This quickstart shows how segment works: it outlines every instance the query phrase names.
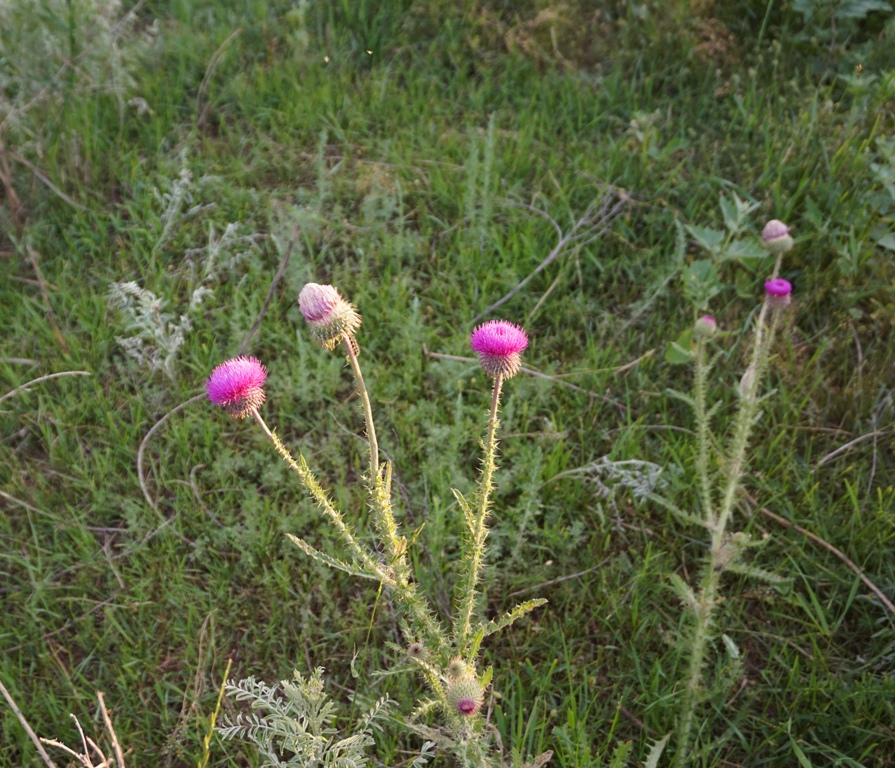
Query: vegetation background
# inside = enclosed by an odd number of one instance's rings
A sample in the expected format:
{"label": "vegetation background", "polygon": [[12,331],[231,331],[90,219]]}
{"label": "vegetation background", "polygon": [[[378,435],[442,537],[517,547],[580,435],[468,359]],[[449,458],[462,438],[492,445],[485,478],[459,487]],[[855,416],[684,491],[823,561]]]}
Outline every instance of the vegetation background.
{"label": "vegetation background", "polygon": [[[248,351],[270,367],[266,419],[304,454],[359,522],[362,415],[341,358],[313,347],[294,302],[304,281],[333,282],[365,316],[360,338],[384,452],[394,460],[405,519],[421,531],[415,553],[425,589],[443,608],[461,524],[449,487],[468,489],[474,480],[489,391],[475,364],[430,357],[427,352],[464,356],[473,319],[529,276],[558,245],[551,217],[566,236],[592,203],[607,198],[616,213],[598,240],[564,249],[495,314],[529,328],[528,365],[555,378],[518,377],[508,385],[487,591],[491,614],[538,596],[551,602],[486,650],[496,669],[489,715],[509,759],[555,750],[551,766],[601,766],[615,747],[630,740],[635,755],[672,727],[682,663],[675,641],[686,620],[667,576],[693,577],[706,545],[641,494],[646,484],[684,508],[695,503],[691,414],[664,390],[689,388],[690,371],[665,350],[695,318],[683,278],[702,251],[690,227],[724,228],[721,198],[755,202],[751,232],[773,217],[791,224],[798,242],[783,265],[797,296],[780,341],[739,524],[767,542],[753,562],[790,580],[781,591],[726,577],[720,630],[738,646],[743,662],[720,687],[706,712],[696,766],[892,766],[895,752],[895,637],[893,617],[844,562],[815,541],[759,512],[762,505],[841,550],[891,599],[895,598],[892,371],[895,354],[895,19],[889,4],[875,0],[378,1],[370,0],[148,0],[130,8],[97,0],[6,0],[0,12],[0,559],[0,678],[38,734],[78,743],[70,713],[94,722],[96,690],[103,690],[131,764],[174,768],[196,764],[228,658],[234,676],[275,680],[325,664],[332,692],[412,698],[413,675],[351,677],[355,651],[368,671],[394,665],[395,628],[386,602],[368,632],[376,589],[315,565],[284,538],[291,531],[325,549],[330,538],[311,504],[252,424],[231,422],[201,400],[204,377],[245,342],[292,240],[291,254]],[[743,338],[766,268],[748,260],[718,262],[712,309],[726,331],[715,389],[725,419],[743,363]],[[42,764],[13,712],[0,707],[0,767]],[[258,758],[239,744],[213,742],[211,765],[255,765]],[[386,732],[378,758],[397,767],[420,745]],[[19,389],[37,376],[70,374]]]}

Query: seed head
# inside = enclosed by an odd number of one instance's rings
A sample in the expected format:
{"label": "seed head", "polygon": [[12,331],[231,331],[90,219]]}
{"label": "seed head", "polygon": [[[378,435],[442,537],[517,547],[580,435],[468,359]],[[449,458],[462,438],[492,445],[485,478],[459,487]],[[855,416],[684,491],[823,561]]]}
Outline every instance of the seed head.
{"label": "seed head", "polygon": [[480,711],[484,700],[484,691],[480,683],[473,676],[469,675],[459,678],[451,683],[446,691],[446,698],[450,709],[463,717],[472,717]]}
{"label": "seed head", "polygon": [[505,320],[492,320],[474,329],[470,336],[470,346],[479,356],[483,373],[494,379],[499,375],[504,378],[509,378],[517,374],[521,366],[521,352],[527,348],[528,340],[526,332],[519,326]]}
{"label": "seed head", "polygon": [[710,315],[704,315],[696,321],[693,332],[697,338],[707,339],[713,337],[717,332],[718,328],[717,323],[714,317]]}
{"label": "seed head", "polygon": [[776,278],[769,281],[765,282],[766,300],[769,308],[774,309],[782,309],[789,306],[791,302],[792,285],[786,280],[781,278]]}
{"label": "seed head", "polygon": [[361,324],[361,318],[352,305],[343,299],[336,288],[330,285],[322,285],[308,282],[301,290],[298,301],[300,311],[307,321],[313,337],[325,349],[334,349],[346,334],[351,340]]}
{"label": "seed head", "polygon": [[789,228],[781,221],[775,219],[769,221],[765,226],[762,232],[762,244],[765,249],[772,253],[778,254],[787,251],[792,248],[794,243],[793,239],[789,234]]}
{"label": "seed head", "polygon": [[263,386],[268,373],[265,367],[256,358],[249,356],[239,356],[221,364],[214,369],[206,382],[207,397],[213,403],[221,406],[234,418],[245,418],[264,403],[265,397]]}

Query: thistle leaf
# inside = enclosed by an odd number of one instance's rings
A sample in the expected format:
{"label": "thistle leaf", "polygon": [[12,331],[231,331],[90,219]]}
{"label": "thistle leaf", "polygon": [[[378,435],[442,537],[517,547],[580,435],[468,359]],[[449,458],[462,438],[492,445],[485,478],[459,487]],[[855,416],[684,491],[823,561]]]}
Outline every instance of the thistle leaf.
{"label": "thistle leaf", "polygon": [[689,513],[683,511],[659,495],[652,493],[648,493],[645,497],[658,504],[671,513],[683,523],[688,524],[696,525],[704,528],[708,527],[705,521]]}
{"label": "thistle leaf", "polygon": [[536,608],[547,603],[547,599],[539,598],[518,605],[513,609],[501,617],[496,621],[491,621],[486,625],[480,626],[479,631],[483,633],[482,638],[486,637],[512,624]]}
{"label": "thistle leaf", "polygon": [[299,537],[287,533],[288,538],[307,555],[316,560],[330,567],[338,569],[355,576],[380,581],[378,575],[372,574],[367,572],[358,566],[347,563],[331,556],[316,549]]}
{"label": "thistle leaf", "polygon": [[661,740],[654,742],[651,746],[645,762],[644,763],[644,768],[658,768],[659,760],[662,755],[672,733],[667,733]]}

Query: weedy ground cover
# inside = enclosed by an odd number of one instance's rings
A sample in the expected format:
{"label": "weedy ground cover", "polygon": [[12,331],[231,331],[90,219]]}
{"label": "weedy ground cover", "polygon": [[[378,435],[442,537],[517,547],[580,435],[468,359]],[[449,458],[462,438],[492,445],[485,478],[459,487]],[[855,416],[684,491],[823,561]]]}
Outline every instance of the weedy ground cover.
{"label": "weedy ground cover", "polygon": [[[321,355],[306,333],[295,298],[306,282],[333,283],[363,309],[363,366],[373,397],[382,454],[394,463],[399,516],[418,535],[411,555],[424,592],[447,614],[464,523],[450,488],[471,492],[490,387],[466,356],[472,321],[555,257],[493,314],[524,325],[530,336],[524,364],[553,378],[519,374],[503,400],[501,450],[484,587],[489,618],[536,597],[550,602],[482,650],[495,675],[483,708],[509,763],[554,750],[551,766],[597,767],[630,741],[632,761],[674,726],[688,661],[679,644],[690,622],[671,575],[693,584],[708,549],[706,531],[681,524],[651,493],[689,510],[699,507],[693,413],[666,390],[689,390],[694,304],[707,303],[727,339],[709,388],[723,424],[731,415],[765,271],[749,248],[767,218],[787,221],[797,240],[781,272],[794,286],[794,302],[776,335],[769,385],[735,516],[737,528],[766,543],[749,560],[789,581],[777,590],[727,572],[716,627],[741,653],[734,666],[721,639],[705,674],[725,684],[702,706],[692,765],[891,765],[895,705],[893,617],[856,570],[892,600],[895,593],[892,402],[895,173],[895,26],[883,3],[484,3],[151,3],[129,10],[97,3],[33,1],[0,7],[0,175],[4,187],[0,248],[0,679],[38,735],[78,743],[72,712],[87,726],[102,690],[131,765],[190,766],[198,763],[228,659],[232,677],[277,680],[326,665],[328,693],[348,706],[349,693],[409,701],[419,693],[412,675],[371,676],[397,662],[394,611],[372,586],[317,565],[295,549],[286,532],[333,552],[333,537],[255,428],[211,414],[201,384],[219,362],[247,350],[269,366],[267,392],[283,442],[300,448],[360,531],[371,529],[358,479],[365,471],[362,412],[339,355]],[[0,766],[42,764],[11,708],[0,708]],[[376,738],[384,765],[412,760],[421,744],[388,728]],[[250,748],[212,739],[210,765],[255,765]],[[588,244],[575,226],[595,202],[606,228]]]}

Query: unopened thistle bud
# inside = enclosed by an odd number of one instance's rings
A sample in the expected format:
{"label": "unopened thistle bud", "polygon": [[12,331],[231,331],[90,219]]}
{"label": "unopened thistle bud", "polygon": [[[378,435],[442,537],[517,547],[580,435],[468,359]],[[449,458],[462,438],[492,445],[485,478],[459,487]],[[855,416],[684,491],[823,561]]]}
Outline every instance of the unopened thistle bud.
{"label": "unopened thistle bud", "polygon": [[324,349],[334,349],[346,334],[353,342],[353,336],[361,324],[361,318],[352,305],[343,299],[334,286],[309,283],[302,288],[298,301],[300,311],[307,321],[313,337]]}
{"label": "unopened thistle bud", "polygon": [[789,234],[789,228],[781,221],[775,219],[768,222],[765,226],[762,232],[762,244],[765,249],[774,254],[779,254],[791,249],[794,243],[793,239]]}
{"label": "unopened thistle bud", "polygon": [[710,315],[704,315],[695,322],[693,333],[696,338],[706,339],[711,338],[716,335],[718,328],[717,323],[714,317]]}
{"label": "unopened thistle bud", "polygon": [[791,296],[792,286],[787,280],[780,278],[775,279],[765,282],[766,300],[768,307],[775,310],[784,308],[789,306],[791,302]]}
{"label": "unopened thistle bud", "polygon": [[221,364],[214,369],[205,384],[208,398],[211,402],[221,406],[234,418],[245,418],[265,402],[263,387],[268,372],[258,359],[250,356],[239,356]]}
{"label": "unopened thistle bud", "polygon": [[415,641],[408,644],[406,649],[408,656],[414,659],[425,659],[426,655],[426,649],[422,642]]}
{"label": "unopened thistle bud", "polygon": [[452,682],[446,690],[446,699],[450,710],[464,717],[471,717],[479,712],[484,701],[484,691],[480,683],[472,676],[463,676]]}
{"label": "unopened thistle bud", "polygon": [[466,661],[459,657],[453,657],[450,661],[445,669],[445,673],[452,681],[472,674],[473,670],[469,664]]}
{"label": "unopened thistle bud", "polygon": [[500,377],[509,378],[517,374],[521,366],[521,352],[527,348],[528,340],[526,332],[519,326],[507,321],[499,320],[492,320],[476,328],[470,335],[470,346],[479,356],[482,369],[485,374],[492,378]]}

